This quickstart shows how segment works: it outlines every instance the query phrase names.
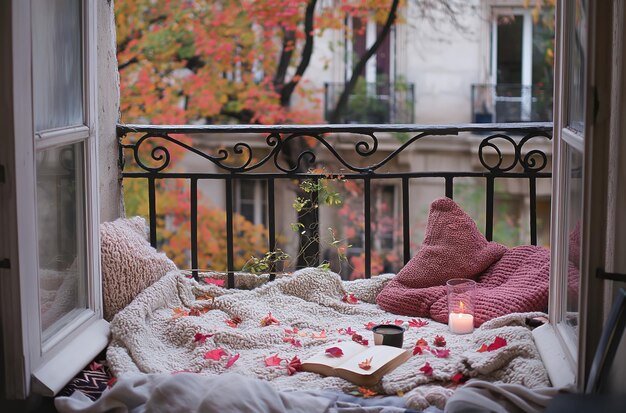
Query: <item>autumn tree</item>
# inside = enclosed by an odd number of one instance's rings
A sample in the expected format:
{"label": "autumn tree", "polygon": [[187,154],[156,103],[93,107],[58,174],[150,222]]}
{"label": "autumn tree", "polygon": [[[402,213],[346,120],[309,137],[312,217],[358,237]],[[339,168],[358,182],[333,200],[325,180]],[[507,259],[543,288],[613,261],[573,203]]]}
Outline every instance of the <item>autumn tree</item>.
{"label": "autumn tree", "polygon": [[[326,30],[338,30],[352,36],[347,23],[351,20],[374,21],[379,27],[375,39],[360,56],[355,56],[352,70],[338,99],[328,116],[329,123],[337,123],[368,61],[375,55],[395,24],[405,24],[406,18],[401,14],[410,9],[419,24],[446,21],[462,30],[461,16],[474,6],[462,0],[142,0],[119,0],[115,2],[122,121],[167,124],[201,123],[206,124],[241,123],[279,124],[320,122],[318,92],[303,80],[321,36]],[[298,156],[305,148],[305,141],[294,141],[284,149],[285,162],[302,173],[306,167],[297,163]],[[313,214],[301,214],[298,220],[308,230],[317,224]],[[314,255],[314,251],[303,251],[299,266],[310,264],[305,258]],[[296,106],[292,103],[296,94],[309,104]],[[304,238],[312,235],[303,233],[300,245],[311,245]],[[296,197],[306,195],[298,187]]]}

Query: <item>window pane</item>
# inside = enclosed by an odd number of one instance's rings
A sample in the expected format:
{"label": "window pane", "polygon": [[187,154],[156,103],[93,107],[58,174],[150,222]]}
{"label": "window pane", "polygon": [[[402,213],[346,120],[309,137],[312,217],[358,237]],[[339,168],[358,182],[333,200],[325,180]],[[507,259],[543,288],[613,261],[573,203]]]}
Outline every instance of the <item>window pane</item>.
{"label": "window pane", "polygon": [[85,217],[84,157],[84,148],[82,142],[57,148],[40,151],[37,155],[37,200],[39,255],[39,293],[42,335],[44,341],[73,319],[81,309],[87,308]]}
{"label": "window pane", "polygon": [[497,84],[521,84],[522,80],[522,47],[523,19],[523,15],[503,15],[498,17],[497,24]]}
{"label": "window pane", "polygon": [[570,128],[580,133],[584,132],[584,100],[585,96],[584,91],[585,70],[584,66],[586,42],[586,2],[583,0],[577,0],[574,7],[569,8],[570,15],[569,20],[570,24],[568,36],[568,63],[565,70],[568,70],[568,74],[565,78],[568,83],[566,90],[568,91],[567,110],[567,123]]}
{"label": "window pane", "polygon": [[32,24],[33,82],[35,129],[39,131],[67,126],[83,124],[82,63],[82,51],[81,4],[80,0],[33,0],[32,11]]}
{"label": "window pane", "polygon": [[582,190],[583,184],[582,180],[583,174],[583,158],[582,153],[567,144],[567,169],[568,173],[565,181],[566,189],[566,226],[568,233],[567,264],[568,274],[563,279],[566,284],[565,288],[567,292],[565,295],[565,314],[564,321],[567,326],[571,327],[571,331],[576,338],[578,334],[578,295],[580,280],[580,251],[582,206],[583,198]]}

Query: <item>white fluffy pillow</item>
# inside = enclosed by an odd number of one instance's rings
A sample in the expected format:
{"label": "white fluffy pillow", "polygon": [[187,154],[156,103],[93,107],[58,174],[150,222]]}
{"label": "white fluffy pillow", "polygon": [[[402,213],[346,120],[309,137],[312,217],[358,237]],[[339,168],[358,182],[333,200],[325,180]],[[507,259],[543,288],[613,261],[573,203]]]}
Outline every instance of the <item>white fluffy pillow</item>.
{"label": "white fluffy pillow", "polygon": [[112,222],[108,222],[100,224],[101,250],[101,263],[103,290],[103,296],[104,318],[110,322],[114,315],[130,303],[136,295],[151,285],[169,271],[176,269],[176,265],[163,253],[158,253],[149,243],[147,239],[147,229],[145,219],[139,216],[131,218],[120,218]]}

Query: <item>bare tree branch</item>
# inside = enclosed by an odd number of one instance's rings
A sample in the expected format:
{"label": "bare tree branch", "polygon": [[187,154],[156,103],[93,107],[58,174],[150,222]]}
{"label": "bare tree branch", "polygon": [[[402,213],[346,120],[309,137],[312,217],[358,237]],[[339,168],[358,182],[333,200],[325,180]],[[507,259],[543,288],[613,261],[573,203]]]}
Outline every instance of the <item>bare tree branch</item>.
{"label": "bare tree branch", "polygon": [[386,21],[378,35],[376,40],[372,46],[365,52],[353,69],[351,77],[341,94],[334,109],[330,114],[329,123],[336,123],[339,121],[342,112],[347,104],[349,95],[352,93],[356,85],[361,72],[364,70],[369,59],[374,55],[385,39],[389,34],[390,30],[394,23],[397,16],[397,9],[399,4],[399,0],[393,0],[393,2]]}
{"label": "bare tree branch", "polygon": [[291,30],[287,31],[284,30],[283,40],[282,45],[281,53],[278,66],[273,80],[274,87],[277,92],[281,90],[284,85],[286,73],[288,69],[293,53],[295,42],[296,37],[295,32]]}

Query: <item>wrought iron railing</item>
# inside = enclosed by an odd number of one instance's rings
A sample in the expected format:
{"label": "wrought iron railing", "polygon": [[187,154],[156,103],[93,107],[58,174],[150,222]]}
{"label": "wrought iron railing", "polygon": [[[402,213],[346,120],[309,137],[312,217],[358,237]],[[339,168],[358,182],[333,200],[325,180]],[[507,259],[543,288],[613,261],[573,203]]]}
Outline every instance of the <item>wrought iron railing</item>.
{"label": "wrought iron railing", "polygon": [[[529,227],[531,244],[537,245],[537,180],[551,177],[548,169],[549,155],[536,144],[551,139],[552,123],[535,123],[531,124],[478,124],[429,126],[419,125],[331,125],[277,126],[247,125],[194,126],[118,125],[117,130],[120,141],[120,158],[123,179],[141,179],[147,181],[150,234],[150,243],[157,247],[157,223],[156,180],[181,179],[187,181],[190,189],[191,261],[192,268],[198,268],[198,180],[219,180],[224,182],[226,247],[228,286],[234,287],[234,183],[239,180],[262,180],[266,181],[268,221],[268,251],[275,251],[277,247],[276,222],[281,217],[276,215],[275,183],[280,180],[327,179],[327,173],[312,173],[307,171],[323,153],[338,163],[343,170],[342,179],[359,181],[363,184],[365,277],[371,277],[372,255],[372,182],[394,179],[401,181],[402,237],[402,259],[405,264],[411,257],[409,215],[412,203],[409,193],[409,183],[416,179],[438,177],[445,181],[445,195],[453,199],[455,179],[470,177],[485,181],[485,237],[492,241],[494,224],[494,196],[496,180],[514,178],[527,180],[530,207]],[[441,171],[429,170],[389,171],[389,166],[409,148],[418,151],[417,145],[427,137],[437,139],[460,134],[472,135],[478,145],[477,161],[482,165],[481,170],[463,171]],[[175,171],[171,164],[173,148],[199,157],[206,162],[205,172]],[[386,152],[381,150],[383,135],[401,133],[404,138],[389,149],[389,140],[385,141]],[[210,149],[204,151],[185,142],[182,135],[196,137],[201,146]],[[339,146],[350,149],[350,156],[340,154]]]}
{"label": "wrought iron railing", "polygon": [[[414,113],[415,109],[414,98],[414,84],[410,83],[375,82],[369,83],[358,83],[355,91],[349,96],[346,107],[342,110],[339,122],[347,124],[409,124],[414,122]],[[325,83],[325,119],[329,121],[345,85],[344,83]]]}
{"label": "wrought iron railing", "polygon": [[482,123],[535,122],[552,122],[552,90],[541,85],[525,86],[518,84],[473,84],[471,88],[472,110],[472,121]]}

